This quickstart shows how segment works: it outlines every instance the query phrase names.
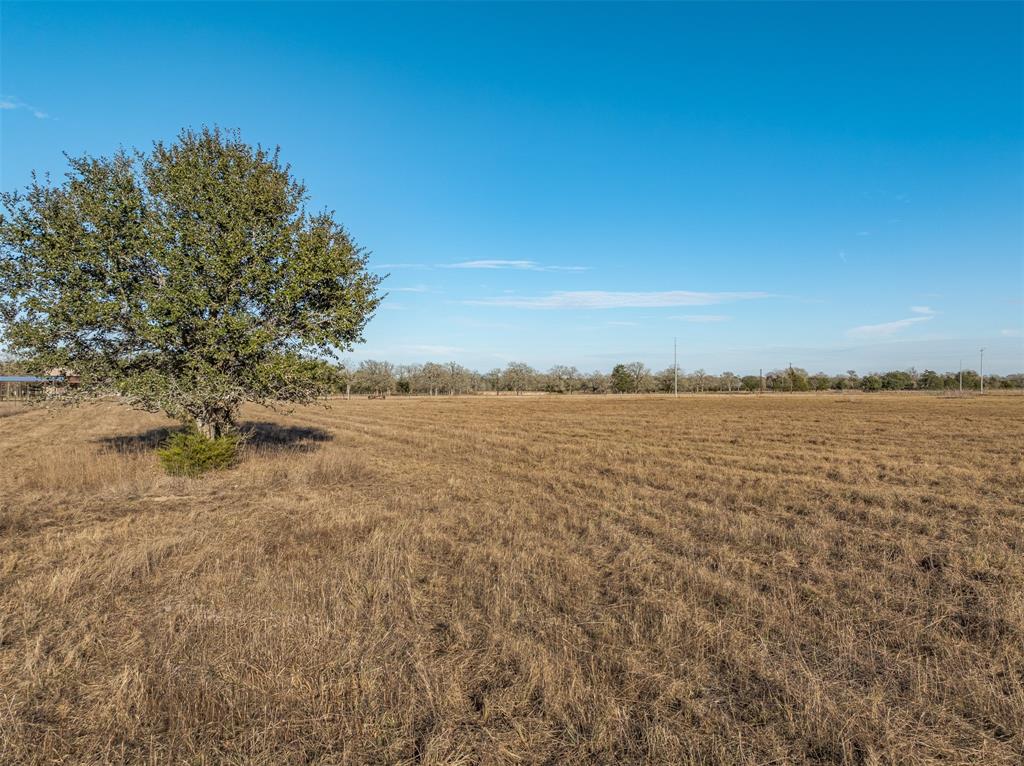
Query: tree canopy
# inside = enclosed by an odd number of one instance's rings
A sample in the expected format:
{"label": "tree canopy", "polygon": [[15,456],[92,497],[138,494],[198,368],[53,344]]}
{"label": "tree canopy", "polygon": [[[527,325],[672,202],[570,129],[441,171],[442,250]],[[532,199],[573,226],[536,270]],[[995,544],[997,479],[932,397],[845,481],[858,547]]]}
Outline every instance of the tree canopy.
{"label": "tree canopy", "polygon": [[165,412],[214,436],[231,426],[241,402],[306,402],[328,389],[331,368],[322,360],[361,342],[364,327],[381,300],[378,277],[367,270],[367,256],[329,212],[308,213],[306,188],[279,159],[279,152],[245,144],[236,132],[183,130],[173,143],[156,142],[149,153],[121,150],[111,157],[68,157],[70,169],[60,185],[35,176],[24,191],[0,194],[0,332],[7,348],[42,369],[68,368],[81,375],[81,396],[117,392],[135,407]]}

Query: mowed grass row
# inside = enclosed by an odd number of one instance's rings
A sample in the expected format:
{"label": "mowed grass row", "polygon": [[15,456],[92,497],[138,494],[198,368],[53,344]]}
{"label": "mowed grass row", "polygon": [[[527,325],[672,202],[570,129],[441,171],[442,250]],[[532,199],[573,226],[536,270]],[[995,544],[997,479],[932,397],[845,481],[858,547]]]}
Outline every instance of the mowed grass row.
{"label": "mowed grass row", "polygon": [[49,413],[5,407],[0,418],[0,751],[0,762],[113,761],[356,763],[1019,763],[1024,756],[1024,397],[832,396],[493,397],[334,402],[280,416],[255,408],[244,412],[254,436],[239,467],[195,480],[163,476],[151,451],[169,422],[105,404]]}

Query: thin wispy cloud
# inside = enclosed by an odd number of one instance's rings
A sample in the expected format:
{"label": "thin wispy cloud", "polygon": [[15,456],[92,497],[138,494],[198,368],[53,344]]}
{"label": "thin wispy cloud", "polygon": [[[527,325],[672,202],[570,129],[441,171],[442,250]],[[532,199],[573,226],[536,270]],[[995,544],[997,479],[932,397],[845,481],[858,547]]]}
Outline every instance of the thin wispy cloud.
{"label": "thin wispy cloud", "polygon": [[580,266],[559,266],[543,265],[530,260],[479,259],[447,264],[439,264],[438,268],[457,269],[473,269],[496,270],[502,269],[511,270],[538,271],[585,271],[588,267]]}
{"label": "thin wispy cloud", "polygon": [[1003,329],[1000,334],[1005,337],[1010,337],[1015,338],[1024,337],[1024,330],[1018,329]]}
{"label": "thin wispy cloud", "polygon": [[399,348],[410,353],[434,355],[443,356],[461,353],[466,350],[460,347],[445,345],[418,344],[400,346]]}
{"label": "thin wispy cloud", "polygon": [[20,110],[24,110],[30,112],[36,119],[47,119],[49,116],[46,112],[18,99],[14,97],[6,97],[0,97],[0,109],[9,111]]}
{"label": "thin wispy cloud", "polygon": [[561,291],[535,297],[517,297],[509,296],[486,298],[464,301],[468,304],[528,309],[604,309],[627,308],[651,308],[710,305],[771,297],[770,293],[760,292],[701,292],[676,290],[671,291],[622,292],[618,291]]}
{"label": "thin wispy cloud", "polygon": [[580,272],[590,270],[585,266],[574,266],[546,265],[530,260],[479,259],[459,262],[433,264],[404,262],[376,264],[373,268],[378,269],[450,269],[473,270],[509,270],[543,272]]}
{"label": "thin wispy cloud", "polygon": [[426,285],[415,285],[415,286],[391,288],[390,287],[389,292],[414,293],[425,293],[431,291]]}
{"label": "thin wispy cloud", "polygon": [[909,309],[912,313],[931,316],[937,313],[934,310],[927,306],[913,306]]}
{"label": "thin wispy cloud", "polygon": [[728,321],[732,318],[727,315],[676,315],[668,317],[668,319],[695,323],[711,323]]}
{"label": "thin wispy cloud", "polygon": [[451,316],[446,319],[449,323],[468,328],[490,330],[520,330],[519,326],[515,324],[507,322],[484,321],[472,316]]}
{"label": "thin wispy cloud", "polygon": [[884,323],[868,325],[863,325],[849,329],[847,334],[854,337],[885,337],[890,336],[915,325],[919,323],[928,321],[932,319],[934,315],[926,315],[907,318]]}

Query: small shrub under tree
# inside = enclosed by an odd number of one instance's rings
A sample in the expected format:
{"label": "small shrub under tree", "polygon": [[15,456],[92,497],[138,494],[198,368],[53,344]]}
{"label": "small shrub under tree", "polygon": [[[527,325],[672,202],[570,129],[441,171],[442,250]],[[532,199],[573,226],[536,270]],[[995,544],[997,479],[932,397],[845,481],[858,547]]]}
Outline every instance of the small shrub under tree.
{"label": "small shrub under tree", "polygon": [[237,461],[240,438],[236,433],[224,434],[213,439],[194,429],[174,433],[157,452],[161,463],[166,472],[175,476],[196,477],[208,471],[230,468]]}

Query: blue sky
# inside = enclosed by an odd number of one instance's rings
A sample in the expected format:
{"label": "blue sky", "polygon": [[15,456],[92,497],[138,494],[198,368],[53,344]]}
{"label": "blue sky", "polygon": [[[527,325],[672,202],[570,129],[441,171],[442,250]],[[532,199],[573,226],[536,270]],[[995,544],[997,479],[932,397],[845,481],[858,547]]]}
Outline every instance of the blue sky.
{"label": "blue sky", "polygon": [[671,365],[673,337],[678,337],[681,367],[745,373],[793,364],[815,371],[975,366],[981,345],[991,372],[1024,371],[1024,5],[1018,4],[498,4],[55,4],[3,2],[0,36],[0,187],[23,187],[31,170],[62,172],[62,152],[102,154],[172,136],[185,126],[237,126],[248,141],[276,145],[311,191],[311,208],[332,208],[388,278],[389,295],[353,359],[376,357],[399,362],[455,360],[483,370],[519,359],[543,368],[562,361],[590,371],[637,358],[659,369]]}

